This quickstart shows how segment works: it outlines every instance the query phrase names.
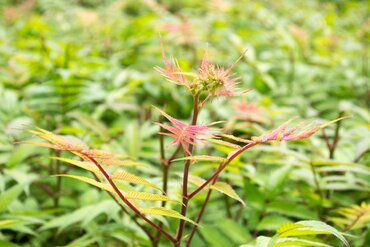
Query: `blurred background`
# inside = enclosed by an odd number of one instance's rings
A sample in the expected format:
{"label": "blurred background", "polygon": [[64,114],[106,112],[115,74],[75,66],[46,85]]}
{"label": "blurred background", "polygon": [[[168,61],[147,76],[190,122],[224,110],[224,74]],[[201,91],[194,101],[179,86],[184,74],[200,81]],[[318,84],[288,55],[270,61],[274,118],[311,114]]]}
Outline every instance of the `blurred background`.
{"label": "blurred background", "polygon": [[[152,105],[162,108],[177,118],[185,120],[189,118],[192,106],[192,99],[185,90],[169,82],[154,70],[154,66],[163,66],[160,42],[162,38],[167,55],[176,56],[183,71],[196,72],[207,46],[210,62],[227,68],[247,49],[246,54],[232,71],[240,78],[238,88],[254,90],[240,97],[213,100],[201,114],[200,121],[204,123],[228,119],[225,127],[245,136],[258,135],[294,116],[328,121],[343,116],[351,116],[339,125],[333,126],[315,136],[312,140],[291,144],[263,146],[242,159],[240,166],[228,172],[226,178],[232,181],[249,206],[240,211],[236,202],[227,211],[223,202],[212,201],[204,223],[211,227],[202,229],[194,241],[194,246],[236,246],[247,243],[260,234],[270,235],[282,223],[303,219],[322,219],[329,222],[328,215],[332,210],[369,200],[370,94],[369,63],[370,18],[368,1],[332,0],[297,1],[293,0],[229,0],[185,0],[173,1],[135,0],[1,0],[0,5],[0,202],[0,246],[148,246],[148,240],[127,218],[119,214],[119,210],[104,193],[78,182],[65,179],[61,181],[49,176],[67,167],[44,158],[55,154],[48,150],[26,145],[14,145],[19,141],[32,137],[24,131],[35,125],[62,134],[78,136],[91,146],[129,155],[148,163],[148,168],[140,168],[139,172],[151,177],[158,183],[161,169],[158,159],[158,114],[153,113]],[[367,228],[360,227],[355,232],[360,238],[354,240],[354,246],[366,246],[370,238]],[[319,170],[319,188],[309,168],[314,162]],[[206,173],[209,168],[201,166],[192,172],[199,174]],[[268,183],[272,173],[276,175],[276,184]],[[335,151],[330,150],[328,143],[337,141]],[[295,167],[291,171],[283,168],[286,162]],[[345,230],[345,223],[330,221]],[[231,221],[230,214],[240,215]],[[95,214],[90,216],[93,205]],[[219,221],[227,222],[220,227]]]}

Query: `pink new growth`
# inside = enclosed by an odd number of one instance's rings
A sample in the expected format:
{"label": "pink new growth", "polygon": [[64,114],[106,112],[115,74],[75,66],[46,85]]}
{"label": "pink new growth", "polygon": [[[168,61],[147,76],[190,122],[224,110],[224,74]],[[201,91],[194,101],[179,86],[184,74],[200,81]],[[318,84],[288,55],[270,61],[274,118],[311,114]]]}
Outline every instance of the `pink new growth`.
{"label": "pink new growth", "polygon": [[210,77],[213,77],[218,81],[220,88],[215,91],[213,95],[220,96],[233,96],[234,94],[235,86],[239,77],[232,77],[229,74],[234,65],[234,64],[229,67],[229,68],[225,70],[225,68],[221,67],[216,67],[216,66],[209,63],[208,56],[208,52],[206,51],[202,61],[201,66],[199,71],[200,77],[206,79]]}
{"label": "pink new growth", "polygon": [[161,47],[163,60],[165,65],[165,70],[164,68],[156,67],[155,69],[161,74],[171,81],[179,85],[186,86],[187,86],[187,82],[182,70],[181,69],[176,59],[172,57],[168,60],[165,53],[163,44],[161,41]]}
{"label": "pink new growth", "polygon": [[159,124],[162,128],[167,130],[171,133],[160,132],[160,134],[166,135],[175,138],[170,144],[172,145],[176,145],[180,143],[184,150],[189,156],[192,153],[189,151],[188,144],[194,145],[196,141],[203,140],[198,136],[205,135],[208,130],[209,130],[208,126],[204,125],[188,125],[172,117],[160,109],[156,108],[160,113],[170,121],[174,126],[169,125],[160,123]]}
{"label": "pink new growth", "polygon": [[223,67],[214,65],[209,63],[208,55],[208,51],[206,50],[199,69],[199,77],[205,81],[210,80],[214,80],[217,84],[215,88],[218,88],[213,92],[209,91],[210,94],[217,96],[226,96],[226,97],[239,95],[245,92],[235,92],[239,77],[233,77],[233,74],[230,73],[233,67],[238,63],[245,53],[242,54],[230,67],[226,69]]}
{"label": "pink new growth", "polygon": [[[288,124],[293,120],[291,119],[290,119],[275,129],[258,137],[252,137],[252,141],[259,143],[275,140],[283,141],[304,139],[309,137],[315,133],[319,130],[336,121],[342,120],[338,119],[325,124],[313,127],[309,124],[302,128],[300,127],[306,122],[302,122],[296,126],[291,128],[287,130],[287,128]],[[300,129],[298,132],[296,130]]]}
{"label": "pink new growth", "polygon": [[242,119],[250,121],[260,122],[261,123],[266,122],[266,120],[263,116],[263,114],[266,110],[263,108],[254,103],[249,103],[245,100],[241,101],[234,102],[234,106],[238,113],[237,117],[235,118],[240,119]]}

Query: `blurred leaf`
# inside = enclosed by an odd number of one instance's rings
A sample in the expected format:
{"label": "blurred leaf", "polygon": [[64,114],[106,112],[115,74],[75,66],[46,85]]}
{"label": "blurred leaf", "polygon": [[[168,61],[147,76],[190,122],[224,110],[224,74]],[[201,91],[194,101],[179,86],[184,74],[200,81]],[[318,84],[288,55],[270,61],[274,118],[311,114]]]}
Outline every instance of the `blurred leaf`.
{"label": "blurred leaf", "polygon": [[0,246],[5,247],[18,247],[20,246],[13,243],[3,240],[0,240]]}
{"label": "blurred leaf", "polygon": [[14,186],[2,193],[2,194],[0,197],[0,212],[5,210],[9,205],[12,202],[21,194],[23,190],[23,186],[21,185],[14,185]]}
{"label": "blurred leaf", "polygon": [[179,161],[185,160],[198,161],[207,161],[218,162],[222,162],[226,161],[226,158],[211,156],[201,155],[199,156],[190,156],[182,158],[180,158],[173,160],[174,162]]}
{"label": "blurred leaf", "polygon": [[279,228],[279,226],[288,222],[292,222],[287,218],[282,216],[276,215],[268,215],[264,217],[263,217],[261,221],[258,223],[257,228],[259,230],[275,230]]}
{"label": "blurred leaf", "polygon": [[231,243],[229,239],[219,232],[220,231],[213,227],[202,227],[199,229],[202,235],[209,244],[210,246],[221,247],[230,246]]}
{"label": "blurred leaf", "polygon": [[268,191],[267,196],[270,198],[272,198],[279,193],[284,189],[284,184],[285,184],[290,173],[292,169],[292,167],[288,165],[284,165],[284,166],[273,171],[267,179],[267,184],[266,186]]}
{"label": "blurred leaf", "polygon": [[104,124],[85,113],[81,112],[73,112],[69,114],[69,115],[75,118],[83,125],[97,133],[102,139],[104,141],[108,140],[110,136],[108,130]]}

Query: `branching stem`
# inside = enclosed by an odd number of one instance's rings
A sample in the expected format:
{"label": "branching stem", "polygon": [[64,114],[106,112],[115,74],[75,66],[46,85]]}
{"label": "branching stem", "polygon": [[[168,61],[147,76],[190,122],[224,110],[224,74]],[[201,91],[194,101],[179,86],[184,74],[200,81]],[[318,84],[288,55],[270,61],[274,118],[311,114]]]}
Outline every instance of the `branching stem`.
{"label": "branching stem", "polygon": [[216,180],[221,172],[225,169],[227,165],[231,162],[239,155],[246,150],[258,144],[258,142],[251,142],[241,148],[230,155],[227,159],[216,171],[210,178],[201,185],[194,191],[188,195],[189,200],[197,194],[210,183],[214,180]]}
{"label": "branching stem", "polygon": [[99,162],[92,157],[88,156],[86,157],[95,164],[106,179],[120,198],[126,205],[130,208],[140,217],[149,224],[155,228],[159,231],[168,239],[172,242],[176,242],[176,239],[174,238],[155,223],[149,219],[143,214],[139,211],[139,209],[134,206],[123,194],[118,188],[109,175],[105,170],[99,163]]}

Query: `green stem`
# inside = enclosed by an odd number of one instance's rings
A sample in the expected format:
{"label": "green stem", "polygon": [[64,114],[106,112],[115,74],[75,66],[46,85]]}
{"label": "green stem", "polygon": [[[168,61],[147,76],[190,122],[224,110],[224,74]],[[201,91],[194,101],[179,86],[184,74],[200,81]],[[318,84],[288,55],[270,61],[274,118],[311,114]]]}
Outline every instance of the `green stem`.
{"label": "green stem", "polygon": [[[61,190],[62,178],[63,177],[59,176],[56,179],[56,184],[54,194],[54,206],[55,208],[59,207],[59,199],[61,194]],[[55,160],[55,169],[54,174],[60,174],[61,172],[61,165],[59,160]],[[58,157],[60,157],[61,152],[57,150],[55,152],[55,156]]]}
{"label": "green stem", "polygon": [[[336,124],[335,132],[333,140],[333,142],[329,151],[329,157],[330,159],[334,159],[334,153],[336,149],[337,145],[339,141],[339,131],[341,126],[341,122],[343,121],[338,121]],[[339,118],[343,117],[344,113],[343,112],[339,112],[338,117]]]}
{"label": "green stem", "polygon": [[311,169],[313,174],[314,180],[316,187],[317,193],[319,194],[320,200],[318,207],[318,210],[319,218],[322,219],[321,214],[322,216],[323,208],[322,206],[323,202],[323,195],[318,179],[318,175],[315,168],[314,164],[311,161],[310,163]]}

